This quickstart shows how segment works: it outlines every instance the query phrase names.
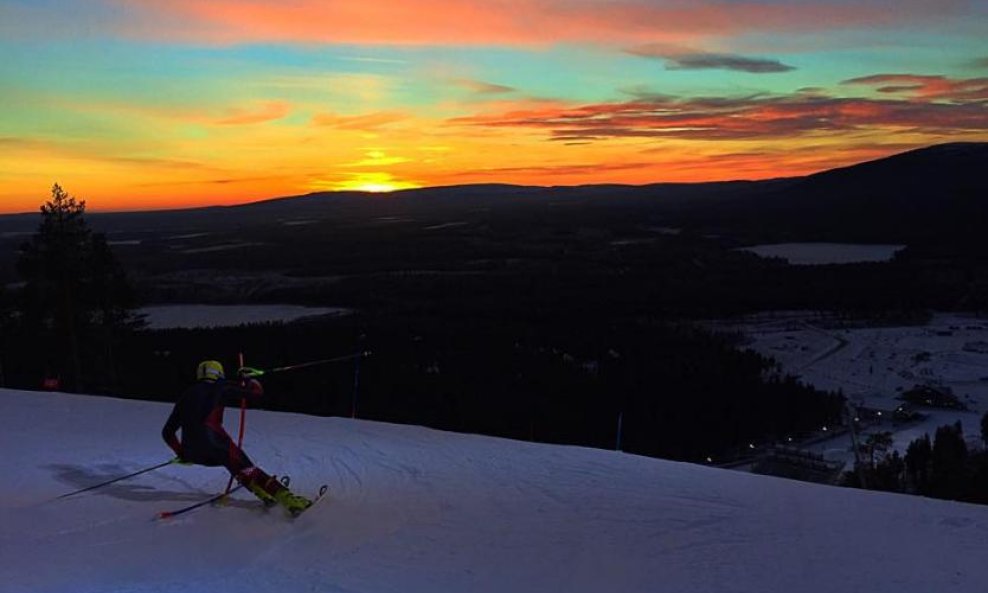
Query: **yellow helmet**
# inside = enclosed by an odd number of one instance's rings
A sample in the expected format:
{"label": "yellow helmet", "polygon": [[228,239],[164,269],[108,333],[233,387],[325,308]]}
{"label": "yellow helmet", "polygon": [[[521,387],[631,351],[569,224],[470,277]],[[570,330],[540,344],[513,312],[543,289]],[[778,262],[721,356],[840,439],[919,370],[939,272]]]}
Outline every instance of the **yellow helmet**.
{"label": "yellow helmet", "polygon": [[213,381],[224,378],[224,370],[222,365],[220,362],[213,360],[208,360],[200,363],[197,368],[196,374],[197,380],[202,380]]}

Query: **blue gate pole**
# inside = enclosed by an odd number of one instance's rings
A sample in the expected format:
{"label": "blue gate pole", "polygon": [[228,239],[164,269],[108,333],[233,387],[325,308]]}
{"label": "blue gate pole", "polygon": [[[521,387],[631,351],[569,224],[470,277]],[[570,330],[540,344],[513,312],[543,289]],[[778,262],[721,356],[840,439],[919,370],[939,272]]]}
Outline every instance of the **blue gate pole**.
{"label": "blue gate pole", "polygon": [[617,427],[616,450],[621,451],[622,428],[623,422],[623,409],[619,413],[617,421]]}

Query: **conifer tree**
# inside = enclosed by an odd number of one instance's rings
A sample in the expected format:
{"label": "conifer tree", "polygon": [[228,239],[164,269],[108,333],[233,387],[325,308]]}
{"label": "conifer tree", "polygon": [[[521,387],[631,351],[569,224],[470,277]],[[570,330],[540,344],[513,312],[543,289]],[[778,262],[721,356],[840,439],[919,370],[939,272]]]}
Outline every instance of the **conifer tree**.
{"label": "conifer tree", "polygon": [[945,425],[938,428],[935,434],[932,451],[932,464],[933,496],[940,498],[956,500],[961,500],[965,492],[967,480],[966,464],[968,457],[968,451],[963,435],[962,424],[958,421],[953,425]]}
{"label": "conifer tree", "polygon": [[41,206],[41,223],[30,241],[21,246],[17,269],[25,283],[20,298],[21,320],[25,329],[35,331],[40,341],[39,345],[53,371],[63,373],[63,388],[77,390],[90,381],[104,385],[112,382],[112,343],[118,333],[137,326],[140,322],[133,314],[135,300],[123,270],[115,259],[103,235],[92,232],[85,219],[85,201],[76,199],[56,184],[52,188],[51,199]]}

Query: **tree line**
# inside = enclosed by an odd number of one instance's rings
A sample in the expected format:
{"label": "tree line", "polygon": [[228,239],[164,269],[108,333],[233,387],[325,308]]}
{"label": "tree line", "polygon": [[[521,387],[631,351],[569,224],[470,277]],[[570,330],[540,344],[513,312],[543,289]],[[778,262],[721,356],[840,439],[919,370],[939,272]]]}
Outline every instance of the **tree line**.
{"label": "tree line", "polygon": [[[943,425],[937,428],[932,439],[927,433],[909,443],[903,456],[897,451],[887,452],[891,444],[891,439],[879,439],[882,452],[877,456],[872,454],[852,471],[844,475],[843,481],[845,485],[883,491],[906,493],[942,499],[984,504],[988,504],[988,450],[971,448],[964,436],[962,425],[959,421],[953,424]],[[981,441],[988,444],[988,413],[981,418]]]}

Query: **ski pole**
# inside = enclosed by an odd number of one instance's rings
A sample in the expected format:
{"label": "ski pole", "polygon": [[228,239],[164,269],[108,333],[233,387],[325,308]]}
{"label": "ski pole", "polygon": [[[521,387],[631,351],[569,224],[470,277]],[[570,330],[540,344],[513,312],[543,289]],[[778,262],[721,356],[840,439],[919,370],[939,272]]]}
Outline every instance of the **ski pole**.
{"label": "ski pole", "polygon": [[167,519],[193,510],[212,503],[217,503],[223,500],[230,494],[244,487],[243,483],[238,485],[228,492],[217,494],[199,502],[191,504],[176,510],[159,512],[154,519]]}
{"label": "ski pole", "polygon": [[331,358],[266,369],[259,369],[247,367],[242,367],[240,370],[241,375],[245,377],[252,378],[274,373],[290,371],[312,366],[344,361],[362,357],[366,357],[372,355],[371,351],[362,351],[362,352]]}
{"label": "ski pole", "polygon": [[160,464],[150,467],[119,477],[91,486],[84,488],[58,496],[52,500],[57,500],[69,497],[78,494],[93,490],[118,482],[158,469],[177,462],[178,458],[176,457]]}

